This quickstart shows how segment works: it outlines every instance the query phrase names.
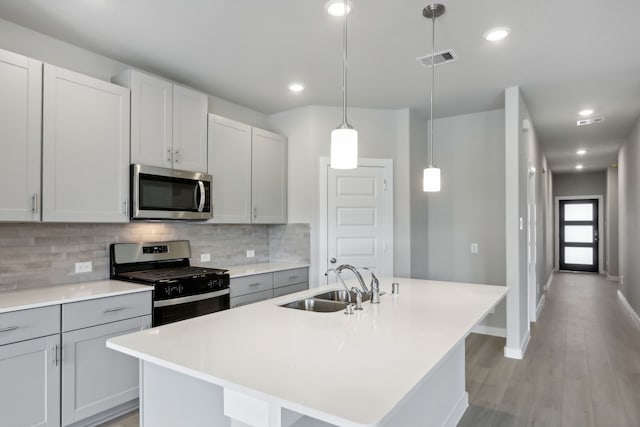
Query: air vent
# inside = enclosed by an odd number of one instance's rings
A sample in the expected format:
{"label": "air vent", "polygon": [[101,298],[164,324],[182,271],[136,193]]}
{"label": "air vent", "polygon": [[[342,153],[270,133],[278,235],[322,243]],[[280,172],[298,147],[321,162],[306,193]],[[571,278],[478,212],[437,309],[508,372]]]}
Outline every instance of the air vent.
{"label": "air vent", "polygon": [[[454,51],[450,49],[445,51],[436,53],[434,56],[434,64],[438,65],[449,62],[452,62],[456,60],[456,55]],[[417,58],[417,59],[425,68],[430,68],[432,63],[432,54],[425,56]]]}
{"label": "air vent", "polygon": [[599,118],[582,119],[577,121],[577,126],[584,126],[593,124],[600,123],[604,121],[604,118],[602,117],[597,117]]}

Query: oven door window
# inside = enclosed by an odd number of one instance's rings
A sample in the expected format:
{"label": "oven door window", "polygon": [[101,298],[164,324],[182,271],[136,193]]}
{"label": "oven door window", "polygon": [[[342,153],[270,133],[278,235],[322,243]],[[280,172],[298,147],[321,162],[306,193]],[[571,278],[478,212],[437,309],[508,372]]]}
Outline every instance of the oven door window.
{"label": "oven door window", "polygon": [[228,294],[221,296],[197,301],[159,307],[154,307],[153,312],[153,326],[158,326],[187,319],[228,309],[230,308],[230,298]]}
{"label": "oven door window", "polygon": [[[185,211],[197,212],[199,207],[200,200],[199,187],[198,181],[186,179],[144,174],[139,174],[139,210]],[[208,187],[208,181],[204,184]]]}

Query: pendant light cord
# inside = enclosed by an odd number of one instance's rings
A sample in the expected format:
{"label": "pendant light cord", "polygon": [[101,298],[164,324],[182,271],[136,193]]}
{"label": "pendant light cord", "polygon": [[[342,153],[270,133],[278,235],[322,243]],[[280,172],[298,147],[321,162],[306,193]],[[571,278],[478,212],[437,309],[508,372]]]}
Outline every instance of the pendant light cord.
{"label": "pendant light cord", "polygon": [[347,0],[344,0],[344,12],[343,35],[343,125],[346,126],[347,124],[347,26],[348,4]]}
{"label": "pendant light cord", "polygon": [[433,167],[433,131],[434,127],[433,116],[433,109],[434,89],[435,67],[435,23],[436,15],[435,17],[435,10],[432,17],[432,55],[431,60],[432,64],[431,71],[432,71],[431,76],[430,104],[430,134],[429,157],[429,167]]}

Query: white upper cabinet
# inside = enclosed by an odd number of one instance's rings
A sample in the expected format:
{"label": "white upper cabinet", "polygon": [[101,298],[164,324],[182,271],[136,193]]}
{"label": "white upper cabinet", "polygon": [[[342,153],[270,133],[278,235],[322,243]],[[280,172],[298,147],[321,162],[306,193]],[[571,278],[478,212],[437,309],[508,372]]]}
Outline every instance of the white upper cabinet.
{"label": "white upper cabinet", "polygon": [[217,223],[251,223],[251,146],[252,128],[248,125],[211,114],[209,118],[209,148],[208,173],[213,176],[213,218],[208,222]]}
{"label": "white upper cabinet", "polygon": [[43,126],[43,220],[54,222],[128,222],[129,162],[129,133],[130,103],[129,89],[57,67],[44,64]]}
{"label": "white upper cabinet", "polygon": [[206,95],[188,88],[173,84],[173,167],[177,169],[201,172],[207,172],[207,129],[208,99]]}
{"label": "white upper cabinet", "polygon": [[287,139],[283,136],[215,115],[209,115],[209,174],[213,176],[213,218],[208,222],[217,223],[253,223],[274,224],[287,223]]}
{"label": "white upper cabinet", "polygon": [[172,141],[173,133],[172,124],[173,86],[170,82],[135,72],[130,72],[130,84],[123,84],[131,88],[131,162],[160,167],[172,168]]}
{"label": "white upper cabinet", "polygon": [[15,221],[40,221],[41,139],[42,67],[41,62],[13,53],[0,50],[0,216],[0,220]]}
{"label": "white upper cabinet", "polygon": [[111,79],[115,82],[131,89],[131,162],[154,166],[201,172],[207,172],[207,124],[208,98],[206,94],[174,84],[169,81],[134,70],[128,70]]}
{"label": "white upper cabinet", "polygon": [[253,128],[252,137],[252,202],[253,212],[252,223],[275,224],[287,222],[287,141],[285,137],[262,129]]}

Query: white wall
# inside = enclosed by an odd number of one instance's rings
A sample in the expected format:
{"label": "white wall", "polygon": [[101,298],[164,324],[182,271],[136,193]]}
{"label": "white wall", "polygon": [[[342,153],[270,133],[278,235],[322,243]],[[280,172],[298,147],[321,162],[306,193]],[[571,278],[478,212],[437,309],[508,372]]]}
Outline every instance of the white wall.
{"label": "white wall", "polygon": [[[288,213],[290,222],[311,223],[311,257],[310,286],[316,286],[324,281],[324,271],[319,271],[318,259],[319,249],[319,185],[319,169],[321,157],[329,157],[331,131],[340,124],[342,116],[341,107],[309,106],[272,115],[269,120],[272,129],[288,136],[289,148],[289,200]],[[408,184],[409,180],[409,110],[400,110],[348,108],[349,122],[358,131],[359,143],[359,158],[384,158],[393,159],[394,165],[394,275],[407,277],[410,273],[410,217]]]}
{"label": "white wall", "polygon": [[[434,164],[441,169],[442,179],[441,191],[436,193],[424,193],[420,185],[415,186],[411,195],[412,205],[416,210],[413,215],[412,231],[427,222],[427,240],[419,241],[420,237],[412,232],[412,250],[429,253],[427,258],[412,266],[412,276],[438,280],[505,285],[504,166],[504,109],[484,112],[450,117],[434,120]],[[505,328],[505,304],[501,303],[494,314],[488,315],[483,324],[487,326]],[[427,165],[427,156],[419,158],[414,164],[412,174],[419,185],[423,168]],[[470,243],[478,243],[479,249],[478,254],[471,254]],[[420,140],[411,146],[426,146],[426,140]],[[426,200],[426,211],[417,202]]]}
{"label": "white wall", "polygon": [[567,196],[598,195],[606,196],[607,180],[606,172],[600,171],[601,172],[577,173],[555,174],[554,179],[554,187],[553,189],[554,197]]}
{"label": "white wall", "polygon": [[[106,57],[15,24],[5,20],[0,19],[0,48],[40,60],[45,62],[104,80],[110,81],[111,77],[129,68],[135,68]],[[216,114],[256,126],[268,129],[268,119],[267,115],[209,94],[209,111]]]}
{"label": "white wall", "polygon": [[523,357],[529,334],[529,329],[527,289],[527,246],[526,231],[524,227],[520,230],[520,224],[526,222],[527,204],[527,142],[522,130],[522,124],[525,119],[531,123],[531,119],[518,86],[507,88],[505,92],[505,176],[506,216],[505,220],[506,232],[506,279],[509,290],[507,297],[507,340],[505,350],[505,355],[516,358]]}
{"label": "white wall", "polygon": [[640,215],[640,170],[638,166],[640,162],[640,121],[638,121],[627,141],[620,150],[618,160],[618,186],[619,208],[619,274],[621,278],[619,289],[636,313],[640,314],[640,265],[637,254],[640,253],[640,223],[638,219]]}
{"label": "white wall", "polygon": [[410,191],[411,251],[411,276],[417,278],[429,278],[428,259],[429,261],[428,242],[429,233],[428,226],[428,194],[423,192],[422,180],[423,170],[428,165],[427,140],[427,119],[411,111],[410,120]]}

